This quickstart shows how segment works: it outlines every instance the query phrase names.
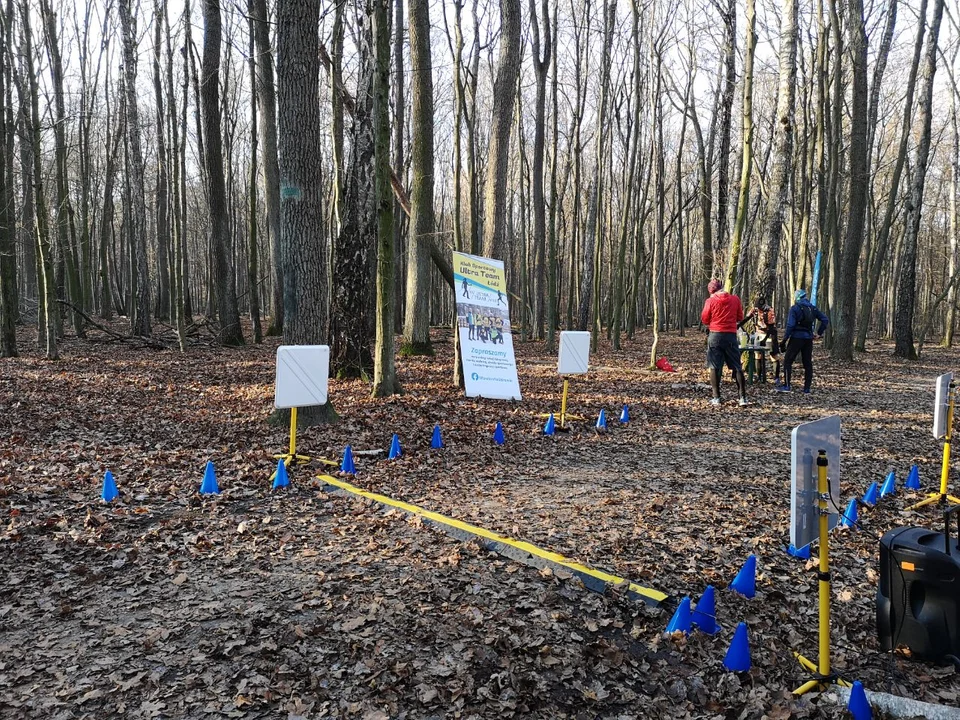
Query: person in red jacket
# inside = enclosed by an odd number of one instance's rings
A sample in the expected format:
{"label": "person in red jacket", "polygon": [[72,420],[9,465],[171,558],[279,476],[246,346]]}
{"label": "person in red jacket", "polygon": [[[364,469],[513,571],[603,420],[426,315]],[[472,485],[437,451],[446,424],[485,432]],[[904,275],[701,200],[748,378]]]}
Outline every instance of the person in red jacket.
{"label": "person in red jacket", "polygon": [[746,394],[746,380],[742,369],[737,332],[737,328],[744,316],[742,304],[738,296],[725,292],[720,281],[714,278],[708,285],[709,296],[705,302],[701,316],[701,321],[709,330],[707,353],[707,360],[713,394],[710,404],[718,407],[721,403],[720,394],[721,373],[725,364],[734,372],[740,395],[739,403],[741,407],[749,404]]}

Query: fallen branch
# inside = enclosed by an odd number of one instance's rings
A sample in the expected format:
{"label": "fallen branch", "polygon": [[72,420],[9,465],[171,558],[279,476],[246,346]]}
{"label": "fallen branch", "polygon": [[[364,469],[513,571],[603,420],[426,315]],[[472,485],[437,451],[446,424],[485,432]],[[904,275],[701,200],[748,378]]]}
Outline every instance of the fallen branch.
{"label": "fallen branch", "polygon": [[132,335],[126,335],[115,331],[93,319],[82,310],[66,300],[59,300],[58,298],[57,302],[68,307],[74,312],[81,316],[88,324],[103,332],[112,339],[121,342],[136,343],[143,347],[162,350],[170,348],[168,345],[154,338],[148,336]]}

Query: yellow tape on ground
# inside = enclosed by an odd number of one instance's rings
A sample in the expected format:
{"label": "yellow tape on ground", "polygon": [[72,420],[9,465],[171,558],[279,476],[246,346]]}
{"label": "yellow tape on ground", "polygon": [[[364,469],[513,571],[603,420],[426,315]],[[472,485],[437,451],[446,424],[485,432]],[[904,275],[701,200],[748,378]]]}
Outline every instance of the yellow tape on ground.
{"label": "yellow tape on ground", "polygon": [[549,551],[527,542],[512,539],[487,530],[402,501],[395,500],[387,496],[367,491],[335,478],[323,475],[317,478],[323,482],[354,495],[378,502],[427,519],[439,524],[511,547],[554,564],[562,566],[580,574],[586,575],[608,584],[619,584],[626,583],[629,591],[657,604],[667,599],[667,595],[659,591],[641,586],[619,577],[570,560],[560,554]]}

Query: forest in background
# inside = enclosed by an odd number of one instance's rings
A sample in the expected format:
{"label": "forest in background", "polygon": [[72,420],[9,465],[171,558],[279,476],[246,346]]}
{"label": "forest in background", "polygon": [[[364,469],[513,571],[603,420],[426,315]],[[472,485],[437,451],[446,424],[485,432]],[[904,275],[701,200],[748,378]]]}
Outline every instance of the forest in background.
{"label": "forest in background", "polygon": [[79,335],[115,316],[127,316],[131,335],[162,345],[175,335],[182,350],[205,329],[229,345],[282,333],[285,343],[329,342],[339,375],[372,377],[378,395],[396,392],[394,333],[402,335],[401,353],[430,353],[429,327],[453,322],[451,249],[505,259],[512,298],[512,322],[520,339],[543,339],[551,349],[557,329],[589,329],[619,349],[621,337],[652,329],[651,362],[661,333],[695,328],[708,279],[718,275],[747,302],[764,293],[783,314],[796,287],[810,287],[815,254],[823,254],[818,303],[834,320],[826,343],[835,359],[851,359],[870,337],[895,338],[897,356],[916,357],[925,342],[952,344],[956,312],[958,127],[954,70],[960,42],[956,5],[942,0],[815,0],[675,0],[668,2],[469,0],[249,0],[245,3],[104,0],[55,6],[50,0],[4,0],[0,71],[0,355],[15,355],[17,326],[37,325],[39,346],[52,359],[65,332]]}

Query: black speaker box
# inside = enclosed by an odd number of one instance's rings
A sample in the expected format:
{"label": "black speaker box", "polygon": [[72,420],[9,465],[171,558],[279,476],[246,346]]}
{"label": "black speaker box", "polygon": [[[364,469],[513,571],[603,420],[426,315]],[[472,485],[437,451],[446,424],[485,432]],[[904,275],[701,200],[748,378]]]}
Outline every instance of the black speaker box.
{"label": "black speaker box", "polygon": [[915,658],[941,664],[955,662],[954,658],[960,658],[960,531],[957,538],[949,533],[949,511],[945,516],[944,533],[918,527],[899,528],[885,534],[880,543],[880,582],[877,597],[877,627],[881,646],[886,652],[902,645],[908,647]]}

